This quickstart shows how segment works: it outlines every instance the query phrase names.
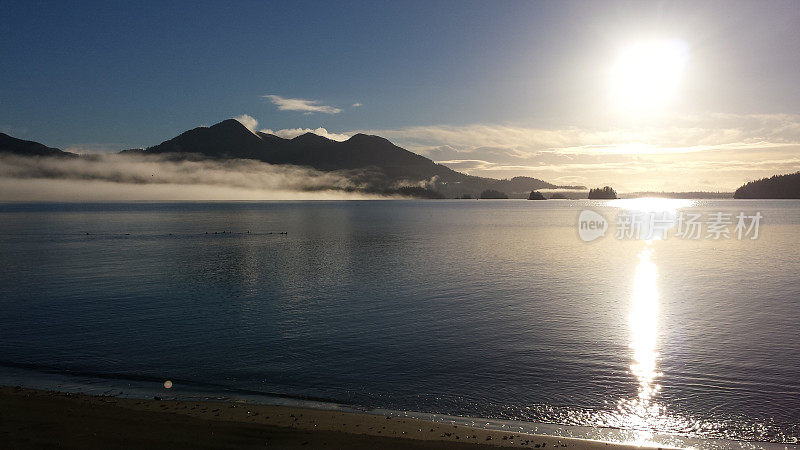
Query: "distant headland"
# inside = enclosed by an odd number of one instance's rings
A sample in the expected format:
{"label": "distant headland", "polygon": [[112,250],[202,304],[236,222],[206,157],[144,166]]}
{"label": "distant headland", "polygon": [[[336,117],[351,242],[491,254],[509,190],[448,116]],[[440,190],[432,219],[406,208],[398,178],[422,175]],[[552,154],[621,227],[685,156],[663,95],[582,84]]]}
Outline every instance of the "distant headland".
{"label": "distant headland", "polygon": [[800,172],[783,175],[776,175],[771,177],[749,182],[737,189],[734,194],[734,198],[739,199],[800,199]]}

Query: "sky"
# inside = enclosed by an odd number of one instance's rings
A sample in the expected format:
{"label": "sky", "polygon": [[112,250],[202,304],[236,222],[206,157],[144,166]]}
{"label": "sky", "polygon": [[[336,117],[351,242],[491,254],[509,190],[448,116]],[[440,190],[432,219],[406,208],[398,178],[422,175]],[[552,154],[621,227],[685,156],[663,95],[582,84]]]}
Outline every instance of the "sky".
{"label": "sky", "polygon": [[462,172],[498,178],[525,175],[560,184],[611,185],[622,191],[732,190],[749,180],[800,169],[800,1],[706,2],[528,1],[194,2],[47,2],[4,0],[0,3],[0,132],[77,152],[96,153],[155,145],[186,130],[237,117],[249,127],[291,137],[309,130],[340,140],[360,131],[379,135]]}

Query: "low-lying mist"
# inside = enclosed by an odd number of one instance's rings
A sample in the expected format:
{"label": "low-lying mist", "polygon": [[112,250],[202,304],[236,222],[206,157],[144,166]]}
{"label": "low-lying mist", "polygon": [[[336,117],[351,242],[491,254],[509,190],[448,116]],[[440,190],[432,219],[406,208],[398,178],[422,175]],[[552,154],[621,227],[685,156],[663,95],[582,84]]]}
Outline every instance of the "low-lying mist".
{"label": "low-lying mist", "polygon": [[303,167],[284,165],[274,165],[252,160],[211,160],[199,158],[178,158],[173,155],[109,154],[105,155],[88,155],[74,158],[54,157],[28,157],[12,155],[0,155],[0,201],[103,201],[126,200],[267,200],[379,198],[379,196],[362,192],[365,186],[358,181],[360,174],[347,172],[325,172]]}

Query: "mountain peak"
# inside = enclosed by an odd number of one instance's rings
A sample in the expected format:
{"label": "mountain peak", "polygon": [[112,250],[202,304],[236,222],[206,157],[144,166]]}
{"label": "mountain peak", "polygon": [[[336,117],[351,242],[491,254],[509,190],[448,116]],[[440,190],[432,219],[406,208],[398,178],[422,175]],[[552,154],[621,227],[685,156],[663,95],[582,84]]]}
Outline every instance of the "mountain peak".
{"label": "mountain peak", "polygon": [[260,152],[261,137],[252,132],[238,121],[234,119],[228,119],[208,127],[199,127],[185,132],[174,138],[147,149],[148,153],[197,153],[213,157],[257,158]]}
{"label": "mountain peak", "polygon": [[310,144],[326,144],[331,142],[332,140],[316,134],[312,132],[307,132],[303,134],[296,137],[290,140],[297,143]]}
{"label": "mountain peak", "polygon": [[242,123],[235,119],[227,119],[213,125],[208,129],[218,129],[235,130],[251,132],[248,128],[243,125]]}
{"label": "mountain peak", "polygon": [[357,133],[349,138],[344,142],[359,143],[379,143],[383,144],[387,143],[393,145],[389,140],[379,136],[373,135],[369,135],[362,133]]}

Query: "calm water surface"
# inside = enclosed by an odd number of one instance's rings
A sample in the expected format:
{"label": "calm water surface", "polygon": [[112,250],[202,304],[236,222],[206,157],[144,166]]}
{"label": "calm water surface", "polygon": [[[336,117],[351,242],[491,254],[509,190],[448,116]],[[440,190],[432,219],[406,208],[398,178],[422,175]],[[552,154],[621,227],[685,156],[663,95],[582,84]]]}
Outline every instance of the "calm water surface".
{"label": "calm water surface", "polygon": [[[800,432],[800,201],[702,201],[668,204],[666,208],[697,212],[762,213],[758,240],[617,240],[613,235],[613,218],[631,205],[621,202],[563,201],[386,201],[225,203],[0,204],[0,373],[21,367],[48,372],[87,374],[157,383],[175,379],[176,387],[201,386],[221,392],[236,390],[320,399],[357,406],[560,424],[600,426],[689,436],[793,443]],[[590,207],[612,221],[608,235],[588,244],[577,236],[578,213]]]}

